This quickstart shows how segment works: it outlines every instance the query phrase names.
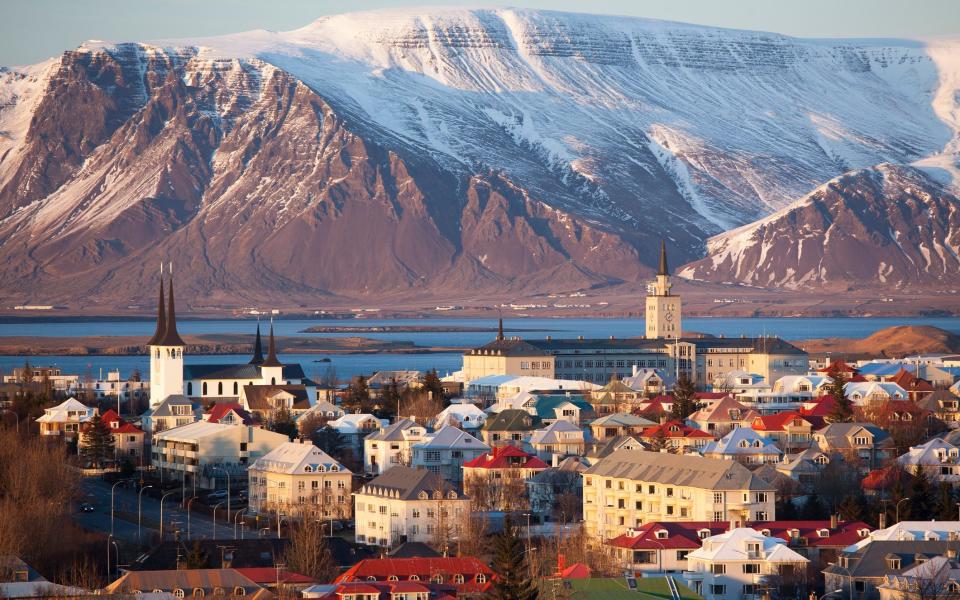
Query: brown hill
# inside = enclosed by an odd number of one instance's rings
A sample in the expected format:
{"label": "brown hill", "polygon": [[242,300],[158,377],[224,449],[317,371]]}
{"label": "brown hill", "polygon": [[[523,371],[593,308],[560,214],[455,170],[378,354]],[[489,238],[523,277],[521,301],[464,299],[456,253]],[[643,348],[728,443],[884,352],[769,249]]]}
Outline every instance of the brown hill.
{"label": "brown hill", "polygon": [[806,340],[800,344],[806,351],[812,354],[836,353],[855,355],[897,357],[914,354],[960,353],[960,336],[934,326],[894,326],[877,331],[865,339],[826,338]]}

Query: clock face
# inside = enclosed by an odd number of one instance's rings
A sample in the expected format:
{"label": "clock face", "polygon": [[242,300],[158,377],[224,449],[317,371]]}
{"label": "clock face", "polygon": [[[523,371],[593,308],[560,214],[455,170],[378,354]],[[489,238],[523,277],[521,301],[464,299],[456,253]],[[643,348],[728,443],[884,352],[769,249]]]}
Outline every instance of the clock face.
{"label": "clock face", "polygon": [[672,322],[673,318],[673,313],[668,310],[664,315],[664,319],[668,322]]}

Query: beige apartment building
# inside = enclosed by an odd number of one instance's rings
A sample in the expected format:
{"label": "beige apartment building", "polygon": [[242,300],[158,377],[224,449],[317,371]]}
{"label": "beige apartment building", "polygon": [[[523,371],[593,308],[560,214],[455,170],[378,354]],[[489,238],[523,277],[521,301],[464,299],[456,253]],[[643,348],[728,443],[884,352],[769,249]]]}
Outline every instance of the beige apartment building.
{"label": "beige apartment building", "polygon": [[396,466],[361,487],[355,495],[355,538],[357,543],[388,547],[407,541],[431,543],[445,541],[455,544],[461,533],[463,524],[470,513],[470,500],[440,475],[425,469],[416,469],[404,466]]}
{"label": "beige apartment building", "polygon": [[249,505],[252,512],[259,513],[268,512],[297,517],[307,514],[317,517],[335,519],[346,519],[352,516],[352,472],[311,443],[302,441],[284,443],[258,459],[249,467]]}
{"label": "beige apartment building", "polygon": [[583,473],[583,517],[587,532],[602,539],[615,537],[646,523],[657,521],[766,521],[775,519],[775,488],[742,465],[734,461],[633,450],[618,450],[598,462]]}

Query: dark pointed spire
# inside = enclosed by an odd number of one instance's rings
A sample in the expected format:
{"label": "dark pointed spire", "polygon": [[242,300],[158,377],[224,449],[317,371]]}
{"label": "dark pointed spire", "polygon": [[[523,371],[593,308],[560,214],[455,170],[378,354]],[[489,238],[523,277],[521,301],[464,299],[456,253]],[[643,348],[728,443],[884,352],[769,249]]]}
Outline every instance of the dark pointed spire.
{"label": "dark pointed spire", "polygon": [[252,365],[259,365],[263,363],[264,359],[262,349],[262,345],[261,334],[259,326],[259,320],[258,320],[256,332],[256,335],[253,352],[253,356],[249,363]]}
{"label": "dark pointed spire", "polygon": [[260,365],[264,367],[278,367],[282,366],[276,355],[273,325],[271,320],[268,347],[268,354],[265,361]]}
{"label": "dark pointed spire", "polygon": [[159,345],[166,346],[186,346],[178,333],[176,323],[173,279],[171,266],[171,278],[168,290],[168,305],[167,310],[165,332]]}
{"label": "dark pointed spire", "polygon": [[658,275],[669,275],[666,253],[665,242],[661,239],[661,244]]}
{"label": "dark pointed spire", "polygon": [[498,326],[498,334],[496,339],[500,341],[504,340],[504,333],[503,320],[502,316],[499,317]]}
{"label": "dark pointed spire", "polygon": [[162,265],[161,268],[161,272],[158,304],[157,313],[157,321],[155,333],[147,343],[148,346],[159,344],[166,330],[166,317],[164,303],[164,290],[162,274]]}

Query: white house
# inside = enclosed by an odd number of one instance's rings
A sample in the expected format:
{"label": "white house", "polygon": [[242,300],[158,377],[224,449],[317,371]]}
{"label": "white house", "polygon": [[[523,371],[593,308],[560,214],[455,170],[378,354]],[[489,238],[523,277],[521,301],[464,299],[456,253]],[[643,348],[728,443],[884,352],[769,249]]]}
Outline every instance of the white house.
{"label": "white house", "polygon": [[455,401],[439,413],[438,413],[433,422],[433,427],[439,428],[445,425],[452,425],[463,430],[475,431],[480,429],[486,421],[487,414],[474,404],[464,400],[460,401]]}
{"label": "white house", "polygon": [[900,385],[890,382],[871,382],[850,382],[846,384],[844,388],[846,395],[855,405],[863,406],[876,401],[881,402],[893,400],[905,400],[909,399],[908,393]]}
{"label": "white house", "polygon": [[411,465],[413,445],[427,440],[427,429],[411,419],[404,418],[369,434],[364,439],[364,472],[371,474],[379,474],[397,465]]}
{"label": "white house", "polygon": [[159,470],[162,479],[182,480],[188,485],[195,482],[198,487],[214,488],[217,478],[246,479],[248,465],[276,448],[290,441],[287,435],[252,426],[220,424],[206,421],[199,421],[154,434],[151,452],[153,466]]}
{"label": "white house", "polygon": [[68,439],[77,438],[81,425],[91,420],[97,415],[98,411],[95,407],[88,407],[74,398],[69,398],[58,405],[44,410],[44,414],[36,419],[42,436],[55,435],[62,435]]}
{"label": "white house", "polygon": [[744,464],[755,465],[779,462],[783,453],[772,440],[761,436],[751,428],[743,427],[732,430],[719,440],[710,442],[703,448],[702,453],[704,457],[731,460],[735,460]]}
{"label": "white house", "polygon": [[357,543],[388,547],[401,542],[434,542],[440,539],[455,542],[461,534],[463,524],[470,513],[470,500],[439,474],[424,469],[396,466],[359,488],[354,497],[355,539]]}
{"label": "white house", "polygon": [[311,443],[300,441],[281,444],[252,463],[248,469],[249,491],[249,506],[252,512],[278,512],[296,517],[306,512],[314,517],[343,519],[352,516],[351,484],[352,474],[347,468]]}
{"label": "white house", "polygon": [[560,391],[585,392],[601,388],[602,386],[584,381],[557,379],[545,377],[509,375],[490,375],[469,381],[466,392],[468,396],[480,396],[501,399],[509,398],[523,392],[548,391]]}
{"label": "white house", "polygon": [[555,465],[568,456],[582,456],[585,448],[585,440],[584,431],[579,427],[565,420],[557,420],[546,427],[531,432],[528,443],[533,453],[539,458],[548,464]]}
{"label": "white house", "polygon": [[804,394],[808,397],[813,397],[820,394],[824,387],[830,383],[831,379],[825,376],[809,375],[789,375],[780,378],[773,385],[772,391],[780,393]]}
{"label": "white house", "polygon": [[448,425],[427,436],[425,440],[412,446],[413,455],[412,465],[441,475],[449,481],[454,482],[462,482],[463,476],[462,465],[471,460],[490,450],[488,445],[468,433]]}
{"label": "white house", "polygon": [[368,435],[386,426],[389,422],[377,418],[370,414],[357,413],[353,414],[346,414],[339,418],[328,422],[327,426],[337,430],[354,452],[356,456],[360,456],[363,449],[363,439]]}
{"label": "white house", "polygon": [[[708,600],[759,600],[767,584],[774,581],[781,585],[793,578],[798,582],[803,580],[808,559],[789,548],[783,539],[766,536],[751,528],[739,527],[727,532],[704,539],[701,548],[687,554],[687,570],[683,575],[690,588]],[[801,591],[796,597],[806,597]]]}
{"label": "white house", "polygon": [[936,437],[918,446],[911,447],[908,452],[897,458],[897,462],[908,472],[915,475],[921,470],[926,474],[929,481],[938,483],[943,482],[954,484],[960,481],[960,449],[940,438]]}

